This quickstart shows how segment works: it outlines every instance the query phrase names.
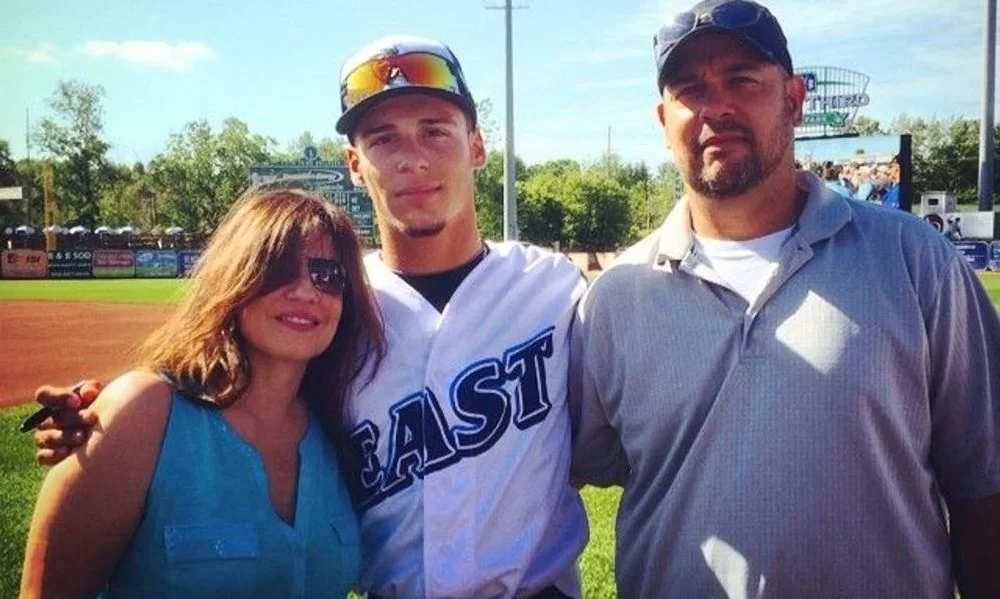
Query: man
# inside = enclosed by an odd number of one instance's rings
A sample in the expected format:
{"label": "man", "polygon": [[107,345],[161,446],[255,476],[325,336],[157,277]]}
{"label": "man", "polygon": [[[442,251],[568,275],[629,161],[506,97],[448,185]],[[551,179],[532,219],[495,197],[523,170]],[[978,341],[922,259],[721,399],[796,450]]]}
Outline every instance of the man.
{"label": "man", "polygon": [[825,161],[823,168],[823,177],[824,185],[833,191],[845,197],[852,197],[851,193],[841,182],[841,168],[830,161]]}
{"label": "man", "polygon": [[[377,40],[347,60],[341,74],[341,108],[337,129],[349,139],[346,156],[353,182],[367,187],[376,211],[383,248],[366,259],[366,269],[383,315],[388,345],[386,357],[370,382],[355,389],[347,402],[347,451],[361,527],[363,563],[362,586],[372,596],[423,597],[580,597],[576,560],[588,540],[586,518],[579,495],[569,482],[570,426],[566,400],[569,329],[575,305],[586,284],[578,269],[562,256],[515,243],[483,243],[477,228],[474,201],[474,172],[485,163],[485,150],[473,100],[456,57],[446,46],[431,40],[398,36]],[[41,434],[40,444],[51,445],[54,439]]]}
{"label": "man", "polygon": [[817,176],[794,170],[793,127],[801,121],[805,86],[794,73],[781,28],[767,8],[744,0],[700,2],[658,32],[654,44],[661,97],[656,113],[685,181],[686,193],[656,232],[629,250],[591,286],[580,305],[573,333],[570,400],[575,425],[574,475],[585,482],[624,486],[617,523],[616,579],[622,597],[951,597],[954,578],[964,597],[1000,597],[1000,321],[972,270],[939,235],[908,214],[847,200],[825,188]]}

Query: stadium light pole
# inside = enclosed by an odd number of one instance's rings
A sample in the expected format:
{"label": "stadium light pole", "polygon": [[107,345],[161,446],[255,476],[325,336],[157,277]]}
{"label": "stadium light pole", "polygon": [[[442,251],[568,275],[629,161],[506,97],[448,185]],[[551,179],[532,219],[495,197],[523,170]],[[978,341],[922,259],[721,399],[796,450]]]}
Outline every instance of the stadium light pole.
{"label": "stadium light pole", "polygon": [[996,0],[986,0],[986,13],[984,42],[985,46],[984,51],[985,75],[980,138],[979,173],[979,211],[993,211],[993,195],[995,143],[994,109],[995,87],[996,22]]}

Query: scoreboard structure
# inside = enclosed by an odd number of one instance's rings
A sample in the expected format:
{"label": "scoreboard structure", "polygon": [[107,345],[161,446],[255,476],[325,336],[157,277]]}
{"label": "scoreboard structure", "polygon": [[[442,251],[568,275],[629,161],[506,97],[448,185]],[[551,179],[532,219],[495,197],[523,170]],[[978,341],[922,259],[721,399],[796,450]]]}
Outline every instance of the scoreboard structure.
{"label": "scoreboard structure", "polygon": [[359,236],[366,246],[370,247],[376,244],[375,217],[371,200],[365,188],[354,186],[350,178],[348,168],[344,165],[323,161],[319,157],[317,149],[309,145],[304,151],[302,158],[294,162],[251,166],[250,182],[252,187],[260,189],[279,188],[305,189],[320,194],[346,212],[352,219]]}

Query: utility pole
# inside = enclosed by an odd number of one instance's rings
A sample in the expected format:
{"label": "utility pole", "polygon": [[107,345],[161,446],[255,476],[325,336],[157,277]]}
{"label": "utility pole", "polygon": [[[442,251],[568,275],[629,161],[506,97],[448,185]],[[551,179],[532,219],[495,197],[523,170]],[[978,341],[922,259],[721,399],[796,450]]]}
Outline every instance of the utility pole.
{"label": "utility pole", "polygon": [[512,6],[511,0],[505,0],[503,6],[488,6],[487,9],[501,9],[505,11],[506,69],[505,140],[504,165],[504,241],[517,240],[518,236],[517,221],[516,190],[516,167],[514,145],[513,84],[512,10],[527,8],[522,5]]}
{"label": "utility pole", "polygon": [[985,44],[984,51],[985,72],[980,139],[979,172],[979,211],[993,211],[993,194],[995,147],[994,107],[995,87],[996,18],[996,0],[986,0],[986,19],[984,23],[985,31],[984,40]]}

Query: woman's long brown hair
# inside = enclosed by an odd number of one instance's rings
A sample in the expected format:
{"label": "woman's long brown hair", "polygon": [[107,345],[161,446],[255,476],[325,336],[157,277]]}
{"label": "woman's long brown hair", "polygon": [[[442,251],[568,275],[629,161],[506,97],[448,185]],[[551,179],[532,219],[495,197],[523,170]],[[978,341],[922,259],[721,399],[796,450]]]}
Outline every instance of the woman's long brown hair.
{"label": "woman's long brown hair", "polygon": [[323,198],[300,190],[249,191],[236,201],[213,234],[194,271],[186,294],[174,315],[145,342],[141,351],[142,361],[148,368],[169,374],[181,392],[227,408],[245,392],[253,375],[237,325],[239,312],[252,300],[298,277],[301,250],[310,236],[321,235],[330,238],[336,256],[347,270],[348,282],[343,294],[343,308],[337,332],[330,346],[309,362],[299,392],[336,441],[340,436],[345,394],[368,360],[372,360],[372,374],[384,355],[385,343],[381,320],[363,269],[360,246],[349,217]]}

